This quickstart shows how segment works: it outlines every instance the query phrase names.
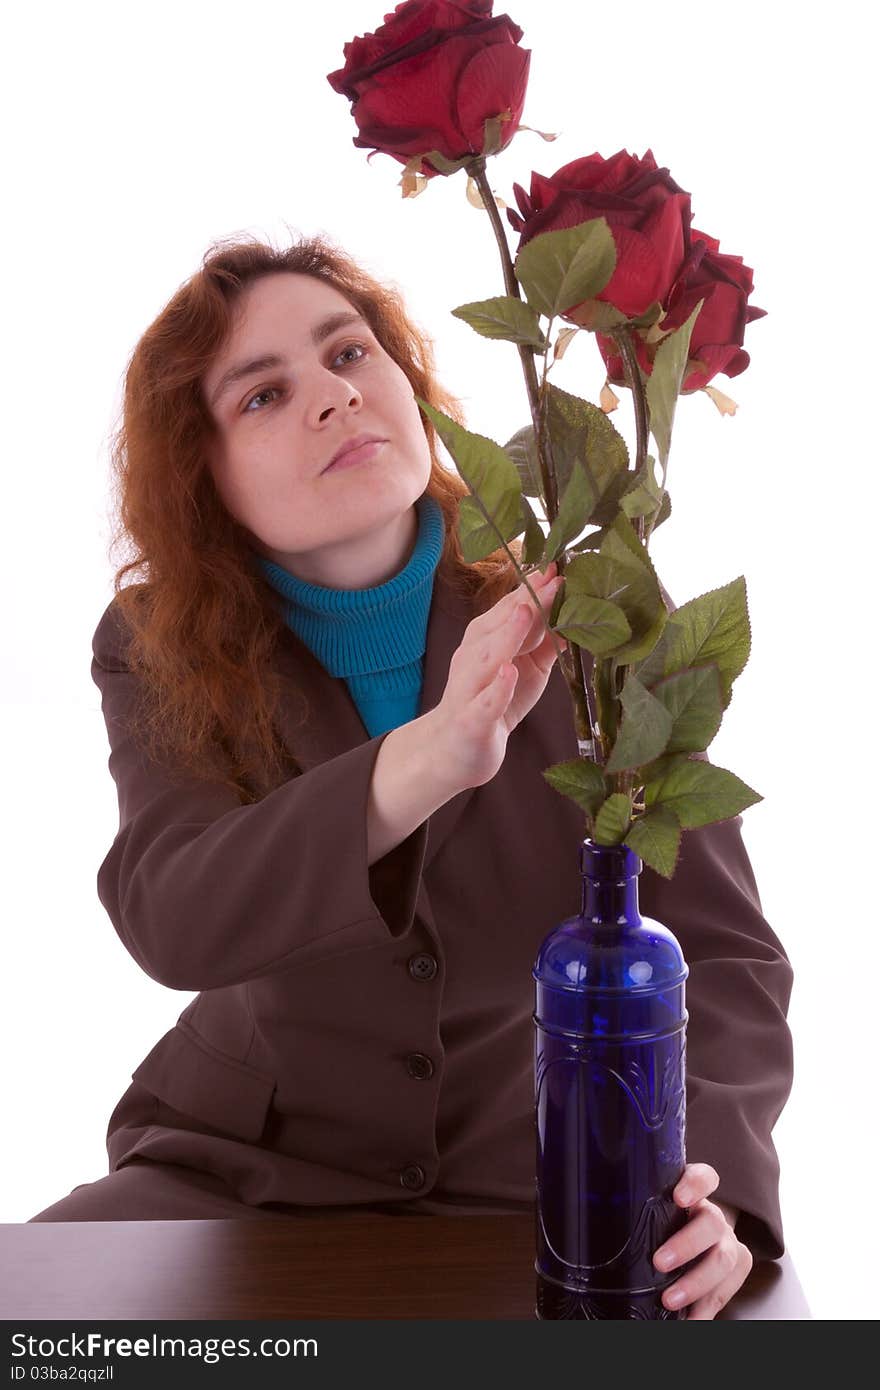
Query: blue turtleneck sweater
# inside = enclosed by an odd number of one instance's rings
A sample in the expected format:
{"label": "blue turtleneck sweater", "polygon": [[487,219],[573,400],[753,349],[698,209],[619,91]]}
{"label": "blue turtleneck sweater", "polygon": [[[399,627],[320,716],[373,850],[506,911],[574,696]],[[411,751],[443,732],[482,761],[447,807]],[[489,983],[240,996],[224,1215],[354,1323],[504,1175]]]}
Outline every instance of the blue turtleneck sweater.
{"label": "blue turtleneck sweater", "polygon": [[286,601],[287,623],[332,676],[344,678],[371,738],[417,717],[422,685],[427,626],[435,573],[442,552],[445,535],[444,514],[435,499],[425,492],[416,502],[419,526],[415,547],[406,565],[396,576],[381,585],[360,589],[336,589],[308,583],[267,558],[254,554],[266,580]]}

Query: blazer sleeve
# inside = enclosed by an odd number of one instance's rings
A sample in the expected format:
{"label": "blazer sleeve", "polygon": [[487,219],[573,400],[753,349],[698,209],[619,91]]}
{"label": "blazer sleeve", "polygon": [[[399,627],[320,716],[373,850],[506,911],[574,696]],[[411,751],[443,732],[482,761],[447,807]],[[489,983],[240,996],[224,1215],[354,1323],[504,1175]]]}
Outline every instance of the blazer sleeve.
{"label": "blazer sleeve", "polygon": [[739,1209],[736,1237],[750,1248],[754,1258],[778,1258],[785,1252],[778,1191],[779,1160],[770,1134],[789,1096],[793,1078],[793,1046],[787,1016],[793,980],[792,968],[783,946],[763,916],[757,885],[741,834],[742,816],[683,832],[678,864],[671,881],[644,865],[639,886],[641,912],[667,926],[680,942],[689,970],[686,986],[687,1030],[686,1150],[688,1162],[706,1162],[716,1169],[721,1182],[712,1196]]}
{"label": "blazer sleeve", "polygon": [[287,781],[253,805],[242,805],[231,787],[198,779],[169,778],[123,728],[135,706],[138,678],[125,666],[123,624],[111,601],[94,634],[91,673],[100,693],[110,747],[109,768],[119,794],[119,831],[97,874],[98,895],[125,947],[148,975],[170,988],[195,992],[241,983],[295,967],[299,963],[374,947],[411,931],[430,823],[426,821],[374,865],[367,865],[367,805],[373,767],[386,732]]}

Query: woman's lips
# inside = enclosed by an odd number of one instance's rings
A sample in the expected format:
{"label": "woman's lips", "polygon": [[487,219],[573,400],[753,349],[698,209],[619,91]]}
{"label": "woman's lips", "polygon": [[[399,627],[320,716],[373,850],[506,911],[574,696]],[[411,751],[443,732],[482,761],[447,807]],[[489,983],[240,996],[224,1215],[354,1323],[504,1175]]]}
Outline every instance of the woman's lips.
{"label": "woman's lips", "polygon": [[387,441],[383,440],[375,440],[362,445],[357,448],[347,451],[335,462],[326,469],[325,473],[338,471],[370,460]]}

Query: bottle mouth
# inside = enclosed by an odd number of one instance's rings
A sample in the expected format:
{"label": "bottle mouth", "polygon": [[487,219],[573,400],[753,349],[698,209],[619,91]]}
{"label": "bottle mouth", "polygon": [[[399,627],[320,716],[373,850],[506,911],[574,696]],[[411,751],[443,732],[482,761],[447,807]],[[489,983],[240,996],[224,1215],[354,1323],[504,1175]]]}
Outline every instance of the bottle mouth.
{"label": "bottle mouth", "polygon": [[589,839],[584,839],[580,847],[580,860],[581,874],[595,881],[606,882],[615,882],[637,876],[642,872],[643,860],[626,844],[600,845]]}

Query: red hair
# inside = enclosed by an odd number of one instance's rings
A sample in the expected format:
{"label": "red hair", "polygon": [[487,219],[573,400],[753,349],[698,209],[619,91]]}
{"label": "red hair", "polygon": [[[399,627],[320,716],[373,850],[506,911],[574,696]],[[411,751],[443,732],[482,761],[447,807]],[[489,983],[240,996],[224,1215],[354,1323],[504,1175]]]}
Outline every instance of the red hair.
{"label": "red hair", "polygon": [[[364,316],[382,347],[405,373],[415,394],[464,425],[461,403],[436,381],[432,341],[408,318],[400,292],[368,275],[325,236],[310,236],[282,250],[255,239],[216,242],[203,257],[201,268],[179,288],[137,343],[126,367],[121,423],[112,435],[111,460],[115,500],[110,555],[125,540],[130,556],[114,575],[114,606],[126,626],[126,663],[138,676],[143,698],[129,729],[143,739],[152,758],[167,758],[171,774],[221,780],[236,789],[244,802],[255,801],[296,771],[273,722],[280,691],[271,656],[286,623],[277,596],[254,566],[248,533],[223,505],[207,462],[207,444],[218,430],[201,394],[204,375],[231,332],[237,300],[246,286],[266,275],[287,272],[312,275],[332,285]],[[515,571],[503,546],[479,562],[465,563],[458,538],[458,504],[470,491],[460,476],[438,460],[435,428],[421,414],[432,461],[427,491],[443,510],[446,534],[440,565],[446,577],[484,611],[514,585]],[[509,546],[519,562],[522,544],[514,540]]]}

